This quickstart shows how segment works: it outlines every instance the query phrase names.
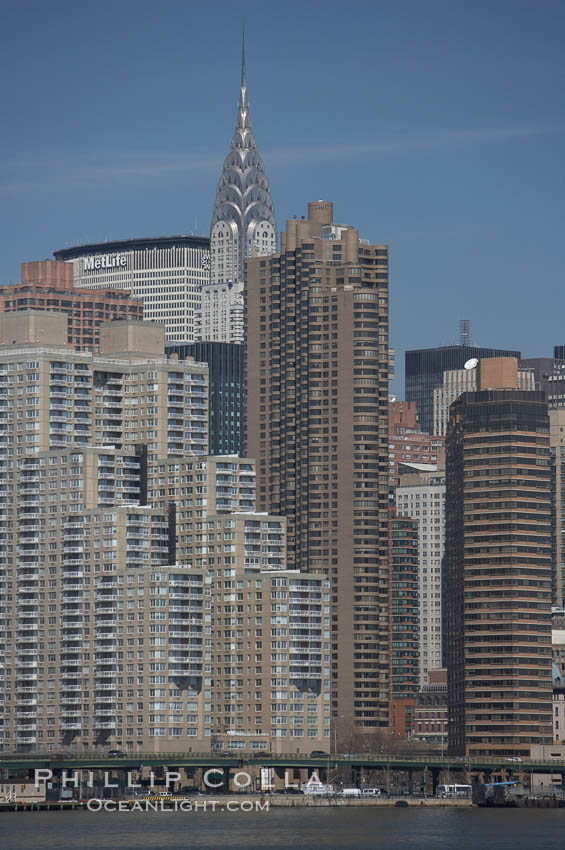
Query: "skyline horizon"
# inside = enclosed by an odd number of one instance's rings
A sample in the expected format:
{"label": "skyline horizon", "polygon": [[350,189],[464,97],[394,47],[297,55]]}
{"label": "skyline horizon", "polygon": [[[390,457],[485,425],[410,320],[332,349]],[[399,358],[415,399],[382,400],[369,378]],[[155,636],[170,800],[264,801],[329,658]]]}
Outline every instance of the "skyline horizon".
{"label": "skyline horizon", "polygon": [[[457,344],[459,319],[470,318],[474,344],[521,350],[524,357],[552,356],[544,347],[560,344],[559,309],[548,311],[562,278],[563,164],[560,152],[565,121],[558,80],[565,75],[558,48],[565,15],[553,0],[544,3],[545,15],[536,17],[528,3],[478,3],[476,10],[435,0],[427,15],[411,0],[398,11],[382,1],[375,9],[362,2],[352,3],[352,16],[336,25],[329,11],[322,19],[312,6],[303,11],[300,33],[284,10],[272,11],[271,29],[277,38],[265,40],[263,24],[252,13],[246,22],[252,123],[271,185],[278,225],[306,211],[306,202],[320,197],[335,202],[336,219],[358,228],[362,237],[391,246],[391,345],[397,353],[397,375],[390,391],[400,394],[404,350]],[[163,29],[161,20],[151,22],[170,46],[162,51],[144,14],[149,4],[138,2],[125,51],[119,28],[133,6],[128,1],[115,12],[117,25],[100,42],[102,21],[86,9],[71,17],[69,0],[60,0],[46,11],[38,3],[33,27],[19,9],[8,13],[4,59],[14,81],[1,97],[4,114],[17,115],[0,142],[4,162],[0,190],[8,216],[4,230],[2,283],[19,280],[19,263],[47,257],[66,247],[143,237],[138,234],[208,235],[216,185],[236,115],[241,22],[227,3],[220,3],[222,17],[169,0],[164,7],[189,24],[215,25],[215,46],[220,62],[206,50],[206,40],[190,39],[191,52],[180,48],[184,30]],[[14,50],[24,32],[29,41],[26,63],[16,62]],[[74,108],[52,110],[53,91]],[[368,22],[377,24],[380,48],[376,54]],[[355,11],[367,18],[367,32],[355,28]],[[90,38],[74,43],[87,24]],[[179,107],[189,89],[190,111]],[[42,20],[51,38],[42,38]],[[488,30],[481,17],[487,6]],[[506,12],[512,6],[512,27]]]}

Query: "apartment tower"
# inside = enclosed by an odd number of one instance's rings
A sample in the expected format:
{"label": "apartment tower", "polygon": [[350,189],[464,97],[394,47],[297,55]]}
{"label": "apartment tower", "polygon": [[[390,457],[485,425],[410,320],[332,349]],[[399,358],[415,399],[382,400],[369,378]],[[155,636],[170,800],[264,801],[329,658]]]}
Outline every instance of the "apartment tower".
{"label": "apartment tower", "polygon": [[446,594],[449,742],[453,754],[476,756],[528,757],[531,747],[552,733],[551,611],[552,591],[551,499],[548,409],[542,393],[517,389],[517,361],[510,357],[479,361],[476,392],[466,392],[451,405],[446,454]]}
{"label": "apartment tower", "polygon": [[202,751],[229,744],[230,749],[288,751],[290,737],[300,751],[328,746],[330,716],[328,648],[323,659],[322,640],[329,641],[329,589],[325,575],[289,574],[285,561],[285,519],[255,512],[255,466],[249,458],[208,455],[208,372],[206,364],[164,357],[164,327],[142,322],[113,322],[100,326],[100,355],[74,351],[65,344],[67,315],[56,312],[27,311],[3,314],[0,321],[9,344],[0,346],[0,651],[0,749],[20,751],[69,747],[79,751],[117,747],[129,751]]}
{"label": "apartment tower", "polygon": [[550,421],[550,435],[552,500],[553,590],[553,606],[563,607],[565,596],[565,409],[550,409],[549,413]]}
{"label": "apartment tower", "polygon": [[247,403],[244,452],[254,452],[258,462],[258,507],[287,518],[288,566],[326,575],[331,582],[331,675],[333,690],[332,711],[367,732],[386,727],[389,686],[388,635],[388,426],[388,249],[360,239],[356,228],[334,222],[332,203],[321,201],[308,204],[308,219],[290,219],[281,238],[281,253],[247,260],[245,381]]}

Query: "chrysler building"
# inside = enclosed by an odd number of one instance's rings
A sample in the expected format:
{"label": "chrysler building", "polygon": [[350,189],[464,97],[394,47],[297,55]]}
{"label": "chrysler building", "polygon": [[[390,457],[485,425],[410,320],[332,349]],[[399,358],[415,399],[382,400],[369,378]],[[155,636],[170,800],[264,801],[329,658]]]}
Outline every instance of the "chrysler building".
{"label": "chrysler building", "polygon": [[272,254],[277,250],[277,237],[274,210],[263,162],[257,150],[249,115],[246,80],[245,41],[243,41],[240,97],[236,124],[230,150],[225,160],[218,184],[210,230],[211,258],[210,283],[203,287],[198,338],[202,340],[243,343],[243,319],[244,264],[248,257]]}

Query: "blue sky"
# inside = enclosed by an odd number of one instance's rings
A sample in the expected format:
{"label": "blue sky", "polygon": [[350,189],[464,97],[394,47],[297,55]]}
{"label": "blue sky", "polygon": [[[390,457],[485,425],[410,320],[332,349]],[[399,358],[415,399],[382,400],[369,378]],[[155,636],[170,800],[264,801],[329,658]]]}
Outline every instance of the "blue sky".
{"label": "blue sky", "polygon": [[20,261],[45,258],[66,245],[109,239],[208,231],[216,183],[232,135],[238,95],[241,23],[244,17],[247,32],[248,88],[254,132],[269,175],[279,228],[289,216],[305,214],[308,199],[333,199],[337,220],[355,225],[370,240],[391,245],[391,339],[401,368],[404,349],[457,342],[459,318],[470,318],[473,342],[521,349],[527,355],[551,355],[553,343],[565,343],[564,295],[565,4],[559,0],[421,0],[280,3],[123,0],[20,2],[3,5],[0,161],[0,283],[18,279]]}

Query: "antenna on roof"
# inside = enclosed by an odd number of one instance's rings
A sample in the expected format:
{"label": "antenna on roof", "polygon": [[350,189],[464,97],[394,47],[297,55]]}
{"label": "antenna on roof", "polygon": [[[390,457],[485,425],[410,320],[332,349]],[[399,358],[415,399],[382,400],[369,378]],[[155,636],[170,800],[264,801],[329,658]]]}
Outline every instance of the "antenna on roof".
{"label": "antenna on roof", "polygon": [[469,319],[461,319],[459,323],[459,333],[460,339],[459,344],[463,346],[467,346],[471,344],[470,321]]}

